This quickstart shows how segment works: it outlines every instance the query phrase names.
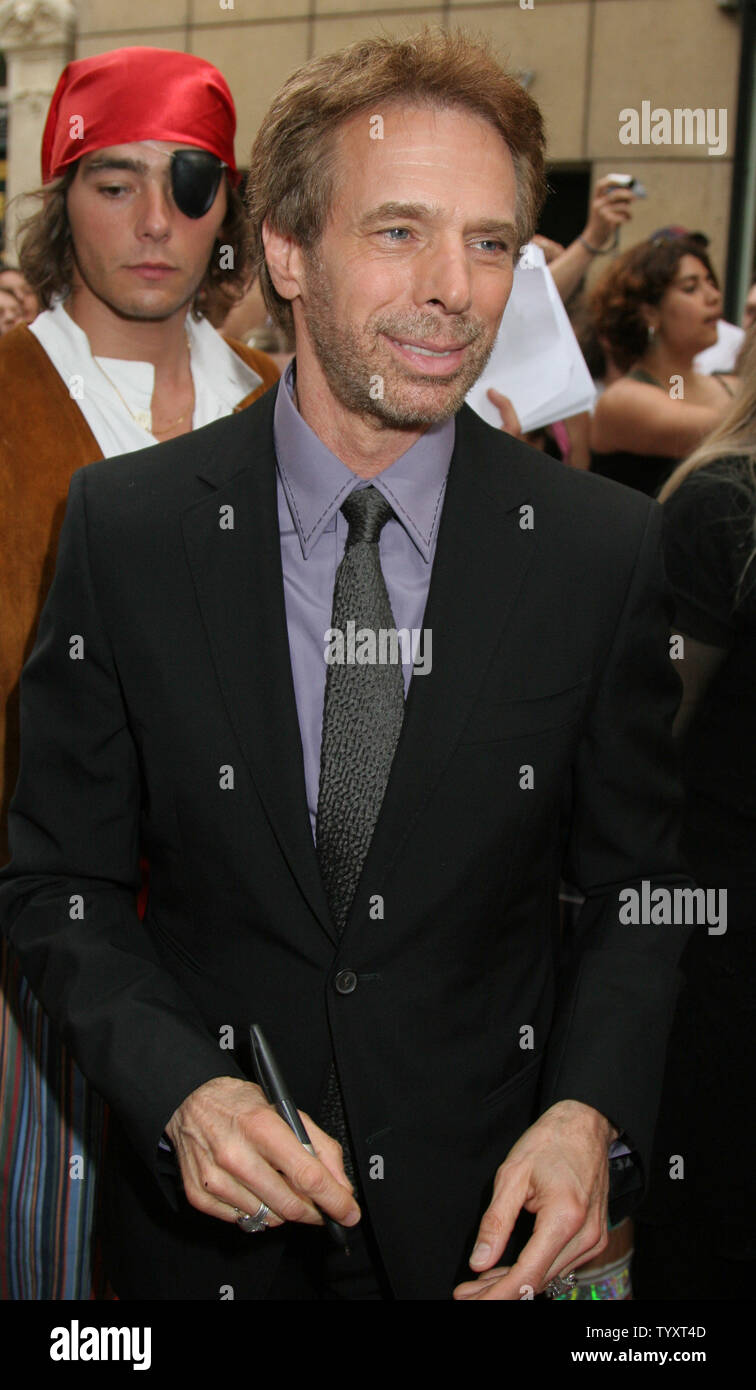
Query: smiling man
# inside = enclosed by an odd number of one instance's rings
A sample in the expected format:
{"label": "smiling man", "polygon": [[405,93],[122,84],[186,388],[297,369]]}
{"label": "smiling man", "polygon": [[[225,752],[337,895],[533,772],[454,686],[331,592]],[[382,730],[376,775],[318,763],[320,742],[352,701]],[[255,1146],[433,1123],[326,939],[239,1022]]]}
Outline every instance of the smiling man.
{"label": "smiling man", "polygon": [[[148,453],[87,468],[73,479],[56,577],[23,682],[24,760],[11,815],[13,859],[0,888],[4,925],[34,985],[117,1118],[110,1135],[107,1268],[120,1298],[451,1299],[515,1300],[538,1293],[604,1248],[607,1226],[642,1194],[684,930],[619,924],[620,891],[640,881],[686,882],[678,856],[672,721],[681,690],[668,658],[669,601],[660,558],[660,508],[628,489],[569,470],[484,424],[462,403],[491,349],[511,288],[515,255],[532,234],[544,192],[543,131],[538,107],[487,51],[461,35],[428,30],[408,40],[370,39],[308,64],[287,81],[261,126],[252,153],[249,207],[256,264],[270,312],[295,331],[296,357],[278,387],[241,416]],[[433,634],[433,668],[418,680],[393,644],[394,661],[325,662],[324,635],[352,624],[371,633],[424,628]],[[308,1155],[257,1085],[249,1048],[249,1024],[265,1029],[316,1151]],[[560,940],[560,873],[587,898],[573,930]],[[140,849],[151,861],[150,897],[142,924],[133,909]],[[323,1225],[323,1212],[348,1228],[349,1256]],[[70,660],[70,633],[82,636],[82,660]]]}
{"label": "smiling man", "polygon": [[[18,765],[18,679],[51,577],[68,484],[74,470],[99,458],[144,448],[220,418],[254,399],[278,376],[268,358],[222,339],[203,315],[223,293],[240,293],[249,275],[234,159],[235,112],[223,75],[206,62],[182,53],[136,47],[74,62],[63,71],[52,100],[43,136],[41,207],[23,228],[21,272],[4,271],[35,291],[44,307],[30,326],[11,331],[0,344],[0,388],[2,395],[0,522],[0,768],[0,860],[6,862],[6,812]],[[4,1297],[87,1298],[90,1290],[89,1231],[101,1130],[98,1103],[58,1044],[4,949],[2,963],[4,1074],[0,1082],[0,1164],[14,1198],[0,1201],[0,1294]],[[79,1156],[82,1170],[70,1178],[71,1153]]]}
{"label": "smiling man", "polygon": [[[268,226],[264,234],[268,263],[286,289],[298,285],[297,275],[307,275],[307,309],[297,346],[298,374],[309,393],[306,418],[331,396],[339,402],[336,414],[324,404],[314,428],[331,445],[335,430],[363,425],[372,472],[386,465],[376,458],[376,434],[382,437],[378,455],[389,463],[432,423],[455,415],[487,361],[512,284],[517,231],[515,227],[516,181],[511,155],[490,123],[462,109],[392,107],[389,126],[364,160],[365,122],[362,112],[343,123],[335,142],[341,159],[353,173],[346,185],[339,221],[309,257]],[[447,251],[443,288],[444,318],[424,307],[421,283],[431,265],[430,248],[434,258]],[[440,162],[456,183],[456,205],[450,209],[438,203]],[[481,205],[479,188],[491,188],[490,211],[477,222],[468,211]],[[390,185],[401,196],[383,202],[379,191]],[[412,283],[412,295],[396,291],[398,282]]]}

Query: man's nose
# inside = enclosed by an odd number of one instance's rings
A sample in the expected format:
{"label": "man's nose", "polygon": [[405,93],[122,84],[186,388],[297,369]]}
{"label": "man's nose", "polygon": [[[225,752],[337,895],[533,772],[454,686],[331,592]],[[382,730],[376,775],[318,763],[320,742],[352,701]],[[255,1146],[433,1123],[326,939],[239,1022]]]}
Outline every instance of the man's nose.
{"label": "man's nose", "polygon": [[440,239],[421,253],[416,262],[415,300],[419,307],[428,304],[440,305],[446,312],[458,314],[468,311],[472,303],[472,278],[466,247],[448,239]]}
{"label": "man's nose", "polygon": [[173,204],[167,192],[157,180],[148,179],[142,192],[136,228],[137,234],[155,239],[163,239],[170,233],[173,214]]}

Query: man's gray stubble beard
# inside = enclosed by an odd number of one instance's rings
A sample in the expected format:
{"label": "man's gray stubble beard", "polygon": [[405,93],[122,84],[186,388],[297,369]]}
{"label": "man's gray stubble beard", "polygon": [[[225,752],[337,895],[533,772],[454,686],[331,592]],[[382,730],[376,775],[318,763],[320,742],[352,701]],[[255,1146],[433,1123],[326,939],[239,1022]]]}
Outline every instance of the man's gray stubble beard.
{"label": "man's gray stubble beard", "polygon": [[[417,405],[389,396],[371,396],[371,387],[376,376],[384,377],[364,363],[354,335],[338,329],[329,313],[330,301],[324,282],[325,272],[315,252],[308,255],[308,278],[309,302],[305,322],[320,365],[334,395],[348,410],[395,428],[426,427],[451,418],[461,407],[469,390],[481,374],[492,353],[496,337],[495,332],[478,361],[473,353],[472,363],[463,363],[454,378],[416,377],[418,387],[433,384],[448,387],[454,379],[458,381],[457,388],[436,409]],[[416,326],[399,328],[377,319],[374,330],[385,333],[390,326],[394,337],[398,332],[422,339],[425,329]],[[470,338],[468,323],[461,332],[458,325],[457,336],[476,344],[481,332]],[[439,320],[426,314],[425,323],[431,318],[435,327]]]}

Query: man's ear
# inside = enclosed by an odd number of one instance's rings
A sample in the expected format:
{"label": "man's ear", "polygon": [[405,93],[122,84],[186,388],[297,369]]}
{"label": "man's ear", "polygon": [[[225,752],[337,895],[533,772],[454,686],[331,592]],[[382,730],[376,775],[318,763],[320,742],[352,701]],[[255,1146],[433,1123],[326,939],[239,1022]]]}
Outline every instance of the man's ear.
{"label": "man's ear", "polygon": [[300,245],[289,236],[281,233],[273,228],[267,218],[262,225],[262,236],[267,266],[274,288],[283,299],[294,300],[301,294],[304,278],[302,251]]}

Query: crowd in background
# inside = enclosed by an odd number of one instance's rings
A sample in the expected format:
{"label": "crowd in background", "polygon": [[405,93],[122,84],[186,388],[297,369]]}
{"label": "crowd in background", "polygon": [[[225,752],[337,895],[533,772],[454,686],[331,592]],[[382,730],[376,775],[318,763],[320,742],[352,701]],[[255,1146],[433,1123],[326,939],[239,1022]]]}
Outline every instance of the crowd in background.
{"label": "crowd in background", "polygon": [[[754,1141],[753,1110],[742,1083],[753,1063],[756,918],[756,352],[756,283],[742,306],[742,325],[724,323],[718,276],[703,233],[671,225],[620,252],[617,235],[632,233],[633,192],[604,178],[595,189],[584,230],[568,248],[538,237],[599,393],[595,409],[525,436],[527,442],[574,467],[590,470],[658,498],[664,507],[668,573],[676,599],[675,627],[686,643],[679,667],[684,692],[677,727],[686,785],[685,846],[690,869],[699,885],[728,889],[728,932],[721,938],[696,932],[684,960],[685,982],[674,1023],[650,1194],[636,1227],[635,1297],[695,1297],[732,1297],[752,1278],[756,1256],[756,1221],[745,1178]],[[235,305],[212,310],[213,327],[273,357],[281,371],[291,357],[293,344],[270,320],[256,282]],[[40,304],[20,269],[8,262],[0,265],[0,336],[34,320]],[[669,1152],[688,1136],[689,1180],[677,1188],[668,1181]],[[593,1279],[626,1263],[631,1243],[627,1228]],[[607,268],[585,288],[586,272],[598,256],[607,256]],[[506,404],[507,382],[502,381],[502,419],[508,430],[520,432]],[[739,1153],[739,1172],[722,1174],[721,1153]]]}

